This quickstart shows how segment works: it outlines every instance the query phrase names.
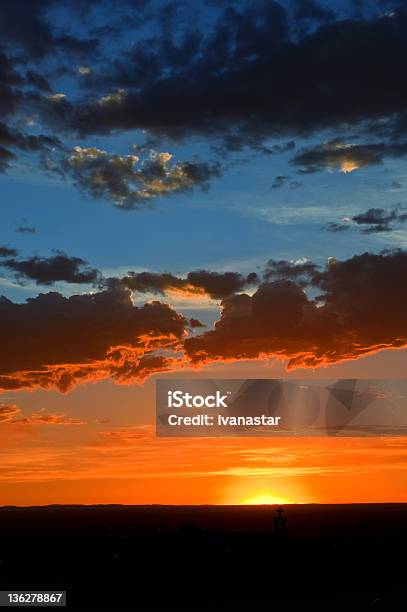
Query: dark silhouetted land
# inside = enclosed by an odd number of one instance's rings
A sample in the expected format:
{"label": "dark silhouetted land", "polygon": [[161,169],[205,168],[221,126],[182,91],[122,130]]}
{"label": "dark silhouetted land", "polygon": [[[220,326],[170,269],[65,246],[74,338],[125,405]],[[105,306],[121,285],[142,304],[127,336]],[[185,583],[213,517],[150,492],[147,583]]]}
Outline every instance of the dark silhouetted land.
{"label": "dark silhouetted land", "polygon": [[276,506],[57,506],[22,508],[0,507],[0,589],[67,590],[68,608],[102,609],[169,610],[180,608],[199,610],[271,609],[275,605],[310,603],[353,605],[358,609],[388,609],[391,604],[405,601],[405,555],[407,540],[407,504],[377,504],[373,505],[309,505],[285,506],[286,533],[275,531]]}

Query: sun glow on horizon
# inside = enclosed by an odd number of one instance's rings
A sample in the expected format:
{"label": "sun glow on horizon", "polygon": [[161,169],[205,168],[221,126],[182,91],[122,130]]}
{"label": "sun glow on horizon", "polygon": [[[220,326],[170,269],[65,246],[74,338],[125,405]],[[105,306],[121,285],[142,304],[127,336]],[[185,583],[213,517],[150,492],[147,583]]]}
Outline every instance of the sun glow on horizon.
{"label": "sun glow on horizon", "polygon": [[283,505],[296,503],[286,498],[266,493],[261,493],[240,501],[239,505]]}

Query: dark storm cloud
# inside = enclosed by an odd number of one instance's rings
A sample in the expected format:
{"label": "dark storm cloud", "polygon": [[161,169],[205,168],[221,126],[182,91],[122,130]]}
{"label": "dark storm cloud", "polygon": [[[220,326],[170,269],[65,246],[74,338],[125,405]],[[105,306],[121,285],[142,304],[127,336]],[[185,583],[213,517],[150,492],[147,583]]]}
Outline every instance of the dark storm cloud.
{"label": "dark storm cloud", "polygon": [[332,169],[341,170],[346,173],[367,166],[381,164],[386,156],[396,158],[407,155],[407,143],[397,143],[389,144],[383,143],[361,144],[349,144],[344,142],[340,139],[336,138],[315,147],[305,149],[292,158],[291,164],[299,167],[301,172],[306,173],[312,173],[320,171],[324,169]]}
{"label": "dark storm cloud", "polygon": [[[309,0],[301,0],[283,5],[275,1],[215,3],[209,19],[204,7],[193,8],[186,2],[153,3],[110,0],[64,3],[59,0],[5,1],[0,8],[3,51],[0,73],[6,75],[0,93],[0,106],[13,117],[18,109],[30,110],[39,122],[58,133],[71,137],[114,133],[118,130],[144,130],[146,139],[165,138],[176,140],[198,136],[207,139],[218,153],[234,152],[247,148],[270,154],[283,154],[295,146],[292,137],[304,137],[327,128],[352,129],[373,142],[330,151],[303,151],[293,158],[293,164],[309,173],[328,166],[352,168],[381,162],[386,156],[397,157],[406,154],[403,134],[407,134],[407,88],[402,77],[407,67],[407,7],[389,4],[387,13],[374,10],[354,11]],[[123,208],[136,208],[151,197],[150,180],[133,190],[134,175],[124,177],[113,171],[112,155],[108,153],[90,168],[89,161],[71,169],[74,182],[93,195],[110,199]],[[178,193],[195,185],[207,186],[220,172],[214,163],[187,162],[180,180],[165,172],[162,194]],[[0,169],[6,170],[16,153],[13,147],[29,151],[54,146],[47,136],[21,134],[20,142],[0,149]],[[68,85],[65,98],[54,89],[53,76],[67,73],[78,85]],[[114,54],[111,50],[110,28],[116,32]],[[155,24],[140,31],[139,24]],[[132,45],[123,33],[132,34]],[[75,58],[67,67],[66,57]],[[15,131],[9,122],[8,131]]]}
{"label": "dark storm cloud", "polygon": [[402,207],[399,207],[392,211],[386,211],[385,209],[377,208],[373,208],[369,209],[365,212],[352,217],[353,222],[360,226],[364,226],[363,231],[369,233],[380,231],[389,231],[393,228],[393,224],[400,224],[407,221],[407,217],[406,206]]}
{"label": "dark storm cloud", "polygon": [[17,105],[23,95],[16,86],[19,86],[23,84],[23,79],[20,74],[16,71],[13,61],[4,53],[0,52],[0,116],[5,116],[15,112]]}
{"label": "dark storm cloud", "polygon": [[[55,0],[4,0],[0,5],[0,36],[1,40],[0,61],[0,171],[6,171],[10,166],[10,162],[18,157],[15,149],[30,152],[34,152],[61,146],[58,137],[39,134],[30,134],[28,129],[21,130],[27,119],[27,115],[38,103],[40,94],[50,93],[51,87],[46,74],[47,70],[40,63],[50,57],[55,62],[59,51],[70,55],[94,53],[98,43],[97,39],[89,40],[82,40],[66,32],[66,24],[58,30],[49,15],[49,10],[64,4]],[[80,3],[72,2],[71,9]]]}
{"label": "dark storm cloud", "polygon": [[58,138],[42,135],[24,135],[20,132],[11,130],[5,123],[0,122],[0,172],[8,169],[10,161],[16,158],[15,153],[9,149],[14,148],[29,152],[40,152],[55,148],[60,148],[61,144]]}
{"label": "dark storm cloud", "polygon": [[[49,18],[49,10],[64,4],[56,0],[2,0],[0,8],[0,34],[3,46],[9,46],[15,50],[20,50],[29,55],[29,59],[42,59],[49,54],[58,51],[73,54],[88,54],[94,50],[98,43],[97,39],[84,39],[68,33],[64,32],[62,27],[58,30]],[[71,9],[81,4],[75,0],[71,3]]]}
{"label": "dark storm cloud", "polygon": [[211,297],[215,299],[220,299],[227,295],[241,291],[243,288],[252,286],[258,282],[258,278],[256,273],[250,273],[246,277],[234,272],[215,273],[203,270],[199,270],[188,273],[187,280],[192,286],[200,287]]}
{"label": "dark storm cloud", "polygon": [[[106,66],[96,77],[99,90],[113,95],[122,87],[125,92],[118,101],[101,104],[97,96],[85,98],[79,103],[66,102],[52,107],[48,100],[45,111],[50,121],[83,134],[109,133],[113,130],[141,128],[153,133],[176,139],[198,134],[213,139],[220,139],[231,149],[246,146],[262,146],[266,138],[292,134],[304,136],[318,130],[346,125],[359,125],[372,130],[379,129],[378,120],[388,117],[393,123],[400,120],[407,103],[407,88],[402,77],[407,67],[407,10],[403,7],[381,16],[370,19],[346,19],[315,27],[298,38],[292,36],[292,24],[286,11],[275,1],[250,6],[225,8],[212,30],[204,33],[190,30],[172,40],[172,48],[162,37],[135,43],[132,50],[116,56],[111,66]],[[390,149],[383,152],[381,144],[373,146],[373,157],[392,153]]]}
{"label": "dark storm cloud", "polygon": [[45,77],[41,75],[37,72],[32,70],[28,70],[25,76],[25,83],[41,91],[49,93],[51,92],[51,87],[49,83]]}
{"label": "dark storm cloud", "polygon": [[269,260],[266,265],[263,275],[264,280],[269,281],[290,280],[295,281],[298,285],[303,286],[310,284],[317,269],[317,266],[313,263],[307,260],[294,262],[285,260]]}
{"label": "dark storm cloud", "polygon": [[382,208],[371,208],[364,212],[351,217],[342,223],[332,222],[327,225],[328,231],[337,232],[343,231],[355,227],[359,227],[364,234],[369,234],[392,231],[407,221],[407,207],[404,205],[400,205],[390,210],[386,210]]}
{"label": "dark storm cloud", "polygon": [[104,278],[101,272],[89,266],[87,262],[78,257],[70,256],[61,251],[55,251],[55,255],[48,257],[33,256],[25,258],[19,257],[16,249],[3,245],[0,249],[0,267],[14,273],[15,278],[20,281],[33,280],[38,284],[45,285],[51,285],[57,282],[62,282],[82,284],[93,284],[112,291],[116,289],[130,291],[141,294],[150,293],[164,296],[165,295],[177,294],[181,297],[208,296],[216,300],[220,300],[230,295],[242,291],[258,284],[260,280],[255,272],[245,275],[235,272],[216,272],[205,270],[198,270],[189,272],[183,277],[169,273],[151,272],[130,272],[125,276],[120,278],[116,277]]}
{"label": "dark storm cloud", "polygon": [[108,282],[113,283],[119,282],[123,286],[133,291],[141,293],[156,293],[162,295],[172,292],[187,296],[196,295],[207,295],[214,299],[222,299],[227,296],[241,291],[257,283],[258,278],[256,273],[251,273],[245,276],[235,272],[225,272],[221,273],[204,270],[196,270],[188,273],[185,277],[181,277],[168,273],[141,272],[139,273],[132,272],[120,279],[109,279]]}
{"label": "dark storm cloud", "polygon": [[[10,162],[17,158],[15,149],[28,152],[37,152],[52,149],[62,145],[57,137],[38,134],[22,133],[20,129],[13,128],[13,123],[24,124],[27,117],[22,121],[19,113],[24,107],[26,113],[33,102],[38,102],[39,90],[48,92],[48,85],[46,79],[35,71],[29,70],[24,73],[20,69],[21,67],[15,57],[7,55],[1,49],[0,54],[0,171],[6,171],[10,166]],[[0,31],[4,23],[0,20]],[[0,18],[2,10],[0,6]]]}
{"label": "dark storm cloud", "polygon": [[331,10],[324,6],[314,0],[296,0],[294,3],[294,15],[296,19],[301,20],[309,20],[315,22],[322,22],[334,19],[335,14],[333,10]]}
{"label": "dark storm cloud", "polygon": [[[265,278],[253,294],[235,293],[223,299],[220,318],[211,330],[199,334],[200,322],[195,319],[187,319],[167,305],[157,302],[150,302],[141,307],[134,306],[130,291],[120,283],[113,284],[105,291],[66,298],[58,293],[41,294],[22,304],[15,304],[3,297],[0,301],[0,335],[8,349],[0,358],[0,389],[12,389],[56,386],[65,391],[75,384],[111,377],[118,383],[136,382],[154,373],[190,366],[200,366],[216,361],[228,362],[276,357],[288,361],[288,367],[313,367],[354,359],[389,348],[405,348],[407,344],[407,326],[405,314],[405,303],[407,299],[407,251],[395,250],[377,254],[365,253],[340,262],[331,258],[323,270],[310,262],[294,263],[282,261],[268,263]],[[315,297],[305,291],[306,284],[312,287]],[[195,330],[188,337],[187,329]]]}
{"label": "dark storm cloud", "polygon": [[23,150],[34,151],[38,151],[52,147],[60,147],[60,141],[55,137],[40,135],[24,135],[18,132],[10,130],[8,126],[0,122],[0,144],[6,146],[17,147]]}
{"label": "dark storm cloud", "polygon": [[[0,52],[0,116],[3,120],[16,112],[17,107],[23,96],[18,87],[22,82],[22,78],[15,70],[12,62],[5,54]],[[3,121],[0,121],[0,173],[8,169],[11,161],[15,158],[14,153],[7,148],[15,144],[11,131]]]}
{"label": "dark storm cloud", "polygon": [[[68,283],[93,284],[100,281],[100,273],[96,270],[88,266],[86,261],[77,257],[71,257],[58,250],[55,255],[47,258],[36,256],[24,259],[9,258],[0,261],[0,266],[14,273],[16,278],[21,281],[28,280],[34,280],[36,284],[49,285],[59,281],[63,281]],[[18,254],[12,249],[7,249],[14,252],[9,254],[12,256]],[[6,253],[3,257],[7,257]]]}
{"label": "dark storm cloud", "polygon": [[18,255],[18,251],[12,247],[0,246],[0,256],[1,258],[8,257],[15,257]]}
{"label": "dark storm cloud", "polygon": [[162,371],[171,367],[172,359],[155,351],[177,347],[188,323],[185,318],[164,304],[153,302],[140,307],[133,306],[129,290],[122,288],[112,290],[92,294],[76,295],[66,298],[58,293],[41,294],[22,304],[16,304],[3,297],[0,298],[0,332],[3,346],[9,347],[0,354],[0,389],[12,389],[56,386],[63,391],[78,383],[111,377],[118,382],[137,381],[156,371]]}
{"label": "dark storm cloud", "polygon": [[10,163],[9,162],[15,158],[14,154],[12,153],[8,150],[3,147],[0,147],[0,172],[2,172],[6,170],[10,167]]}
{"label": "dark storm cloud", "polygon": [[199,336],[187,338],[185,344],[187,355],[195,364],[203,364],[215,361],[227,361],[276,357],[287,359],[289,367],[312,367],[360,357],[364,355],[388,348],[399,348],[407,345],[407,327],[405,313],[405,302],[407,298],[407,253],[403,251],[385,251],[379,254],[366,253],[344,261],[330,260],[324,271],[312,271],[312,282],[322,293],[315,299],[311,299],[297,283],[290,279],[262,283],[252,296],[245,294],[233,295],[222,302],[222,314],[214,329]]}

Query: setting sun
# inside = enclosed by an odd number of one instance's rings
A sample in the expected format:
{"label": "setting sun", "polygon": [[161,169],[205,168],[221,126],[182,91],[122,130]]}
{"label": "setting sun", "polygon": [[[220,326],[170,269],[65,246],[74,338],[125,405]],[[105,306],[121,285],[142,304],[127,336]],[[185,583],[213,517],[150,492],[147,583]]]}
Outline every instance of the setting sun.
{"label": "setting sun", "polygon": [[262,493],[246,499],[241,502],[240,501],[240,505],[281,505],[293,503],[292,501],[285,498],[266,493]]}

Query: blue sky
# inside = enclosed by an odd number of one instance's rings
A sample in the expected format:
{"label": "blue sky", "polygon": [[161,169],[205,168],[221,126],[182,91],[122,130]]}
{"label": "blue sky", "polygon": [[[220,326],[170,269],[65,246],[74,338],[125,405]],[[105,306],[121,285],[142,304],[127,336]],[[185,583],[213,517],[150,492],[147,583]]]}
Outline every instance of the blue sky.
{"label": "blue sky", "polygon": [[346,379],[404,378],[407,344],[405,305],[407,298],[407,82],[407,9],[398,0],[73,0],[3,0],[0,4],[0,179],[2,218],[0,229],[0,434],[3,452],[1,476],[4,503],[233,503],[271,490],[275,499],[310,502],[405,501],[405,439],[388,439],[269,442],[256,440],[167,444],[154,438],[154,385],[156,377]]}
{"label": "blue sky", "polygon": [[[230,0],[221,3],[144,0],[73,3],[68,7],[57,0],[42,0],[34,6],[22,0],[4,5],[3,53],[4,107],[0,130],[0,180],[3,209],[0,249],[0,292],[17,305],[43,294],[51,301],[62,295],[71,309],[70,297],[81,293],[84,302],[107,299],[137,307],[156,299],[188,317],[195,315],[207,326],[202,338],[206,355],[214,320],[220,316],[228,330],[227,307],[250,300],[250,309],[267,291],[300,291],[298,299],[306,299],[303,334],[310,333],[305,313],[323,304],[339,325],[352,320],[354,314],[341,312],[340,291],[354,301],[375,289],[369,284],[355,288],[348,283],[356,276],[374,285],[382,265],[389,266],[388,278],[404,263],[406,240],[406,154],[403,71],[406,12],[398,2],[315,2],[310,0],[249,2]],[[368,352],[379,346],[398,347],[405,335],[400,328],[362,348]],[[255,347],[243,355],[249,358],[281,351],[263,346],[260,352],[249,328],[247,342]],[[339,287],[329,261],[341,262],[348,285]],[[332,358],[321,339],[311,337],[312,348]],[[271,294],[264,315],[284,307]],[[39,372],[57,364],[52,361],[36,363]],[[224,347],[215,347],[215,359],[225,357]],[[289,338],[283,338],[283,354],[288,350]],[[198,333],[200,327],[183,331],[185,335]],[[347,333],[365,334],[364,330],[350,328]],[[17,22],[15,10],[25,8]],[[92,348],[81,357],[91,360]]]}
{"label": "blue sky", "polygon": [[[226,170],[221,178],[214,180],[208,190],[173,195],[169,198],[157,198],[152,210],[120,211],[102,199],[95,199],[75,187],[70,180],[51,177],[28,163],[21,163],[0,178],[3,197],[2,243],[15,246],[26,256],[36,254],[47,257],[55,248],[82,257],[92,265],[111,274],[122,274],[130,270],[148,270],[184,273],[191,269],[206,268],[217,270],[251,271],[263,266],[268,259],[298,259],[304,257],[322,263],[329,257],[346,258],[358,253],[405,246],[407,234],[404,230],[365,235],[355,230],[333,234],[326,231],[326,224],[363,211],[371,207],[390,208],[405,200],[405,170],[403,161],[389,160],[378,166],[347,174],[334,170],[301,177],[288,164],[288,154],[268,156],[255,155],[250,160],[238,162]],[[21,300],[39,289],[32,284],[18,287],[5,286],[4,293],[11,298]],[[272,188],[274,177],[287,174],[303,184],[297,187]],[[169,150],[179,159],[188,158],[192,151],[185,147],[169,146]],[[36,233],[15,233],[23,219],[26,225],[35,227]],[[118,152],[127,151],[120,142],[115,144]],[[394,180],[401,184],[394,188]]]}

